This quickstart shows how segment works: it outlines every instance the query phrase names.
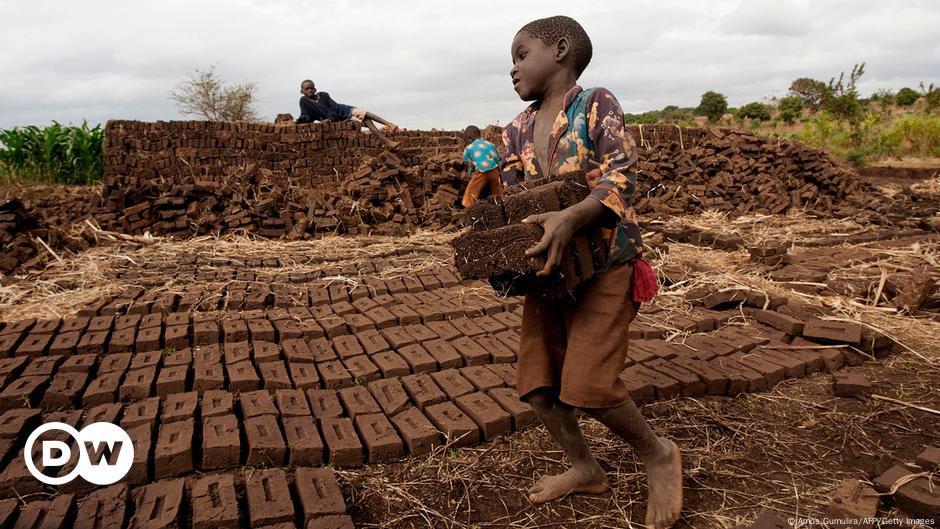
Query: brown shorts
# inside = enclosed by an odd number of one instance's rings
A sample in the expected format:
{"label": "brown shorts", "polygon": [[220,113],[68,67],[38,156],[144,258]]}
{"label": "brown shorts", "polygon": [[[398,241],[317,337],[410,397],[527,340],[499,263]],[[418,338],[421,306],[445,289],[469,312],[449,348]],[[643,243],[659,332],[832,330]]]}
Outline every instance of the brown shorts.
{"label": "brown shorts", "polygon": [[473,173],[462,198],[462,204],[465,208],[470,206],[480,199],[485,198],[491,195],[496,195],[500,194],[502,189],[500,180],[498,167],[488,171],[484,172],[477,171]]}
{"label": "brown shorts", "polygon": [[561,402],[580,408],[607,408],[619,406],[630,399],[626,385],[619,377],[625,367],[628,347],[628,329],[639,308],[640,303],[632,301],[630,289],[634,264],[628,263],[597,275],[576,289],[574,299],[568,297],[561,300],[547,300],[531,293],[525,297],[517,369],[517,389],[521,399],[525,401],[529,393],[540,388],[553,388]]}
{"label": "brown shorts", "polygon": [[357,122],[361,124],[366,118],[367,111],[356,107],[352,107],[350,111],[350,116],[349,120]]}

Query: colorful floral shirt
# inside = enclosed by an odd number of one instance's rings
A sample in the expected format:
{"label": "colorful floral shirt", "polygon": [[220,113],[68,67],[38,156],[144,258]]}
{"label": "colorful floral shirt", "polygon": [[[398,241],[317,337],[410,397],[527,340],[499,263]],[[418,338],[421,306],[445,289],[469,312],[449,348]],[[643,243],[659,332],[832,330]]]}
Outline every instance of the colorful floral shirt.
{"label": "colorful floral shirt", "polygon": [[610,250],[605,269],[632,260],[642,253],[642,239],[632,202],[636,186],[637,147],[632,134],[625,128],[623,112],[615,96],[608,90],[601,87],[585,90],[576,85],[566,94],[563,109],[554,119],[550,140],[549,166],[547,174],[539,165],[534,146],[535,119],[541,102],[535,102],[518,115],[503,131],[504,154],[500,167],[501,180],[506,187],[525,181],[550,176],[554,177],[581,170],[585,171],[591,198],[598,200],[610,210],[601,219],[605,234],[610,242]]}
{"label": "colorful floral shirt", "polygon": [[497,168],[500,160],[500,155],[495,145],[481,138],[472,142],[465,150],[463,158],[464,162],[471,161],[468,165],[468,174],[472,174],[475,170],[481,172],[485,172]]}

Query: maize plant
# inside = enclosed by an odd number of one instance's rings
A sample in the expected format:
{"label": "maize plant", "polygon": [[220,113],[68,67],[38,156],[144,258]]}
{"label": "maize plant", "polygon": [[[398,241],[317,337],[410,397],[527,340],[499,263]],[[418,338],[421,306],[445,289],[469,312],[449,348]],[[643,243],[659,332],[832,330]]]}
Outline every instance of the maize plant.
{"label": "maize plant", "polygon": [[103,173],[103,155],[102,150],[104,133],[100,124],[90,129],[86,121],[79,127],[62,125],[54,121],[50,126],[43,128],[33,125],[0,130],[0,176],[9,181],[16,180],[69,184],[91,184],[101,180]]}

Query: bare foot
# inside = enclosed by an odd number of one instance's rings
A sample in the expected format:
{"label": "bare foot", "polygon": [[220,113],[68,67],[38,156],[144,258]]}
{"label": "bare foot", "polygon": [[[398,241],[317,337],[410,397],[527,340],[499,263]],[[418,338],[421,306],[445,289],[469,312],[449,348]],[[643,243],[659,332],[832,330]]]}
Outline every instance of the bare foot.
{"label": "bare foot", "polygon": [[398,126],[393,123],[388,124],[383,130],[383,132],[389,133],[394,132],[398,130]]}
{"label": "bare foot", "polygon": [[649,494],[646,523],[647,529],[668,529],[677,520],[682,507],[682,475],[680,451],[677,445],[668,439],[662,442],[667,445],[666,452],[652,461],[646,463]]}
{"label": "bare foot", "polygon": [[388,149],[394,150],[398,148],[402,142],[398,141],[388,141],[386,145]]}
{"label": "bare foot", "polygon": [[609,484],[606,476],[601,469],[587,473],[571,468],[561,474],[545,476],[539,479],[535,485],[528,489],[528,499],[535,504],[543,503],[575,493],[601,494],[609,490]]}

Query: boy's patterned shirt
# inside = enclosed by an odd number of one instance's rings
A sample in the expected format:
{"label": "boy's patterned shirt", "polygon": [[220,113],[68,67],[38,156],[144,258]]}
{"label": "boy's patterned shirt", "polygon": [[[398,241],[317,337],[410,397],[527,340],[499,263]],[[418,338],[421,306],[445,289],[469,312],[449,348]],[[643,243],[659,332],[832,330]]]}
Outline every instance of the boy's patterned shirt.
{"label": "boy's patterned shirt", "polygon": [[464,162],[473,162],[468,164],[468,173],[471,174],[475,171],[484,172],[497,168],[500,160],[499,152],[494,144],[481,138],[472,142],[465,150],[463,158]]}
{"label": "boy's patterned shirt", "polygon": [[585,90],[576,85],[566,94],[563,109],[554,119],[549,146],[549,171],[544,173],[535,154],[534,142],[535,118],[541,102],[535,102],[518,115],[503,131],[504,154],[500,167],[500,175],[504,185],[511,186],[524,181],[549,176],[554,177],[581,170],[585,171],[591,197],[599,201],[609,209],[601,221],[609,241],[609,256],[605,269],[631,260],[642,254],[642,239],[632,202],[636,184],[637,147],[632,134],[625,128],[623,112],[614,95],[608,90],[601,87]]}

